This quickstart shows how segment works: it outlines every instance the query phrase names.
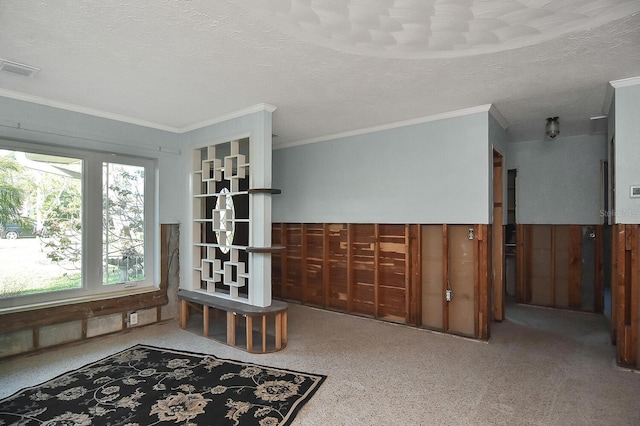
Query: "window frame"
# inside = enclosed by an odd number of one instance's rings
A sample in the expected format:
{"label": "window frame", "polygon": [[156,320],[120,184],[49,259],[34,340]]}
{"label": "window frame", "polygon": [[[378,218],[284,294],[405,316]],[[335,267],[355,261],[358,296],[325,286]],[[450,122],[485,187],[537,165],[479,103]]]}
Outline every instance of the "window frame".
{"label": "window frame", "polygon": [[[82,284],[80,288],[0,298],[0,312],[22,307],[39,306],[52,306],[83,301],[98,300],[117,296],[157,290],[160,284],[159,235],[158,194],[157,190],[158,172],[158,159],[119,153],[109,153],[95,150],[71,148],[5,139],[0,139],[0,149],[69,157],[82,160],[82,181],[81,185],[82,201]],[[111,284],[103,284],[102,241],[103,236],[102,179],[103,162],[144,167],[145,182],[144,187],[145,194],[144,209],[145,231],[144,254],[145,279],[141,281]]]}

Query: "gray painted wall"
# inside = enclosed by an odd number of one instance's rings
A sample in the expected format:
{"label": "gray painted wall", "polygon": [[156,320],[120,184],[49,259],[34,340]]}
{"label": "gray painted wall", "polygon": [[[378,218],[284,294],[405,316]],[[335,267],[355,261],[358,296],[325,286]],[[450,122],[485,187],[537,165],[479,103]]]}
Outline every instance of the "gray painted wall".
{"label": "gray painted wall", "polygon": [[489,223],[489,190],[490,174],[488,157],[488,112],[483,112],[327,141],[275,150],[273,154],[273,186],[282,189],[282,194],[273,198],[273,222],[338,223],[440,223],[456,224]]}
{"label": "gray painted wall", "polygon": [[615,88],[615,186],[616,190],[615,199],[615,217],[616,223],[627,224],[640,224],[640,198],[630,198],[630,185],[640,185],[640,166],[638,162],[640,155],[640,84],[633,86]]}
{"label": "gray painted wall", "polygon": [[517,215],[516,222],[524,224],[596,224],[603,223],[603,217],[601,213],[603,196],[601,185],[601,161],[607,159],[606,144],[606,134],[593,136],[559,137],[553,140],[532,141],[507,144],[507,169],[517,169],[516,193]]}
{"label": "gray painted wall", "polygon": [[181,194],[179,183],[179,171],[175,166],[179,159],[177,135],[172,133],[117,121],[8,98],[0,97],[0,138],[12,139],[72,148],[77,148],[140,156],[157,160],[159,179],[159,219],[161,223],[173,223],[180,222],[180,208],[175,199],[175,194]]}

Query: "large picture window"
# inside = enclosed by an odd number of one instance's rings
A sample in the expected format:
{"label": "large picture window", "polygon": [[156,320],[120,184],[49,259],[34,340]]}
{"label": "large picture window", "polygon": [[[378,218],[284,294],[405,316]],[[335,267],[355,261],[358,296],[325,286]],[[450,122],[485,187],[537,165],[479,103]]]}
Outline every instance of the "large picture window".
{"label": "large picture window", "polygon": [[39,146],[11,141],[0,141],[0,309],[30,304],[94,298],[113,292],[134,291],[155,285],[154,235],[156,227],[154,189],[154,161],[149,159],[59,148],[43,149]]}

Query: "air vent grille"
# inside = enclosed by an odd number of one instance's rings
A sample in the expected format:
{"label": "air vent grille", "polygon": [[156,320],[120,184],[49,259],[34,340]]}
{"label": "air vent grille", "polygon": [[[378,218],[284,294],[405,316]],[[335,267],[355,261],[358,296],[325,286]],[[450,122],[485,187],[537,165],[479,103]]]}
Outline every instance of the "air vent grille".
{"label": "air vent grille", "polygon": [[3,59],[0,59],[0,71],[2,71],[19,75],[29,77],[35,76],[40,69],[36,67],[31,66]]}

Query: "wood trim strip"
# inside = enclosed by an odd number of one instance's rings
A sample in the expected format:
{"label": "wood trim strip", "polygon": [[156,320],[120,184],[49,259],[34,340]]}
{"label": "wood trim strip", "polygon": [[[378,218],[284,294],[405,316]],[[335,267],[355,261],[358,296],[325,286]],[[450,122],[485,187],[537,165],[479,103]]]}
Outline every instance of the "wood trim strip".
{"label": "wood trim strip", "polygon": [[347,270],[346,274],[347,284],[347,312],[353,312],[353,292],[354,294],[353,276],[353,224],[349,223],[347,226]]}
{"label": "wood trim strip", "polygon": [[603,225],[597,225],[594,227],[595,237],[595,251],[594,274],[595,279],[594,302],[594,311],[601,314],[604,310],[604,290],[603,267]]}
{"label": "wood trim strip", "polygon": [[410,245],[410,225],[405,224],[404,229],[405,254],[404,263],[404,272],[405,302],[405,320],[407,323],[411,323],[411,317],[412,319],[411,311],[411,268]]}
{"label": "wood trim strip", "polygon": [[525,254],[524,250],[525,246],[525,226],[519,223],[516,228],[516,278],[517,276],[516,285],[516,301],[521,303],[525,300]]}
{"label": "wood trim strip", "polygon": [[637,367],[638,361],[638,321],[639,317],[638,306],[638,294],[640,282],[639,239],[639,225],[627,225],[630,228],[632,248],[630,251],[631,262],[629,282],[630,304],[628,308],[630,312],[630,322],[629,326],[630,342],[627,352],[628,352],[627,359],[628,364]]}
{"label": "wood trim strip", "polygon": [[474,266],[473,270],[474,290],[474,337],[479,338],[481,334],[480,327],[481,329],[481,321],[480,316],[482,313],[480,295],[480,283],[481,277],[480,273],[481,255],[481,249],[480,245],[483,237],[482,232],[481,225],[474,225],[475,238],[473,242],[473,258]]}
{"label": "wood trim strip", "polygon": [[417,326],[421,325],[422,319],[422,273],[421,269],[422,261],[421,251],[422,243],[422,234],[420,225],[415,224],[410,226],[410,242],[411,278],[411,301],[412,299],[411,311],[409,315],[409,323]]}
{"label": "wood trim strip", "polygon": [[625,349],[627,341],[625,337],[626,327],[625,319],[626,315],[626,280],[627,264],[626,241],[626,225],[617,225],[617,233],[615,237],[617,240],[617,275],[615,283],[618,302],[614,308],[617,312],[617,323],[616,327],[617,331],[617,360],[619,364],[626,364],[625,357]]}
{"label": "wood trim strip", "polygon": [[300,299],[302,304],[306,304],[308,299],[308,276],[307,278],[308,270],[308,258],[307,237],[308,227],[306,223],[302,223],[300,226],[300,242],[301,246],[300,251],[301,255],[300,262],[301,278],[301,295]]}
{"label": "wood trim strip", "polygon": [[444,332],[447,332],[449,329],[449,305],[445,297],[446,291],[448,286],[449,274],[449,255],[448,232],[448,226],[445,224],[443,224],[442,239],[442,256],[443,278],[443,284],[442,282],[443,289],[442,294],[443,314],[443,318],[442,327]]}
{"label": "wood trim strip", "polygon": [[569,228],[570,237],[569,260],[569,307],[573,309],[581,309],[581,279],[582,257],[581,226],[579,225],[571,225]]}
{"label": "wood trim strip", "polygon": [[610,334],[611,344],[616,346],[617,338],[617,293],[618,291],[617,286],[619,246],[618,235],[618,229],[619,225],[614,224],[611,228],[611,274],[609,278],[611,285],[611,315]]}
{"label": "wood trim strip", "polygon": [[483,240],[480,241],[480,268],[479,272],[480,280],[480,305],[481,311],[479,319],[480,321],[479,330],[480,328],[479,338],[485,340],[489,338],[490,334],[489,324],[491,316],[490,281],[490,277],[491,241],[492,235],[490,225],[483,224],[479,225],[482,230]]}
{"label": "wood trim strip", "polygon": [[379,319],[380,315],[380,229],[379,224],[375,223],[374,226],[374,235],[375,239],[374,248],[374,317]]}
{"label": "wood trim strip", "polygon": [[[285,249],[281,256],[281,297],[286,300],[289,298],[288,289],[288,276],[287,263],[288,251]],[[287,248],[287,239],[286,241],[288,224],[282,223],[280,231],[281,233],[281,244]]]}
{"label": "wood trim strip", "polygon": [[551,292],[551,306],[555,307],[557,305],[556,300],[556,268],[557,246],[556,229],[557,229],[555,225],[551,225],[551,249],[550,270]]}
{"label": "wood trim strip", "polygon": [[526,238],[525,261],[526,265],[525,268],[526,272],[524,284],[525,286],[525,303],[531,303],[532,299],[531,273],[532,271],[532,239],[531,234],[532,232],[531,225],[526,225]]}
{"label": "wood trim strip", "polygon": [[322,272],[323,276],[323,307],[327,307],[329,303],[330,297],[330,257],[329,234],[329,224],[325,223],[323,226],[323,268]]}

